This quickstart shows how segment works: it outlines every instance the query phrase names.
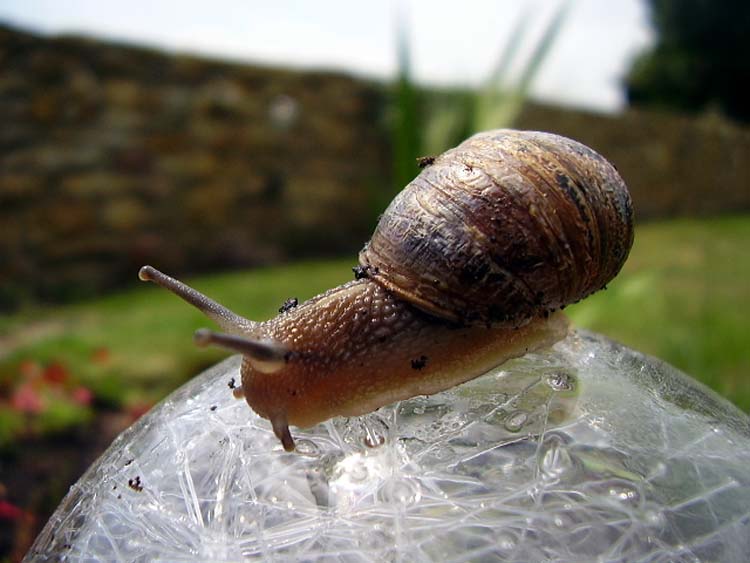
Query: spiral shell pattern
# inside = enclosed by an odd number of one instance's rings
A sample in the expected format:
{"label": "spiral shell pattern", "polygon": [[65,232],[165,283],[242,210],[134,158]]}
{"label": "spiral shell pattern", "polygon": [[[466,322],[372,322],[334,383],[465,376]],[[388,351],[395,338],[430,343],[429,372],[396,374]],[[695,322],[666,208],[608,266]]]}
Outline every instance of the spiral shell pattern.
{"label": "spiral shell pattern", "polygon": [[373,280],[427,313],[460,324],[517,324],[573,303],[604,287],[617,274],[626,260],[633,241],[633,214],[629,192],[615,168],[595,151],[573,140],[549,133],[506,130],[495,130],[477,134],[436,158],[392,201],[359,257],[361,266]]}

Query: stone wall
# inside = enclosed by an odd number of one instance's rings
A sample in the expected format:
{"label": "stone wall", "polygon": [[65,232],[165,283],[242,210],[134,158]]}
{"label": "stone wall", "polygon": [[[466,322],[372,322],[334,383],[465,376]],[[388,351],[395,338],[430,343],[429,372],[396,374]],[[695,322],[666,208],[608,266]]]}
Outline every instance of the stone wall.
{"label": "stone wall", "polygon": [[[150,262],[176,274],[214,268],[244,267],[308,255],[354,253],[372,230],[372,190],[390,189],[390,151],[383,125],[384,87],[334,73],[298,72],[238,65],[77,38],[47,38],[0,27],[0,311],[26,299],[61,299],[82,296],[132,281],[139,266]],[[705,214],[750,210],[750,132],[720,120],[698,120],[641,112],[609,116],[530,104],[522,114],[517,127],[559,132],[589,144],[614,162],[632,190],[638,219],[685,214]]]}
{"label": "stone wall", "polygon": [[7,307],[25,298],[55,299],[82,296],[119,283],[132,282],[139,266],[150,262],[174,273],[212,268],[255,265],[308,254],[354,252],[372,230],[367,188],[389,185],[387,144],[380,129],[381,92],[371,84],[333,73],[287,71],[230,64],[75,38],[45,38],[0,27],[0,302]]}

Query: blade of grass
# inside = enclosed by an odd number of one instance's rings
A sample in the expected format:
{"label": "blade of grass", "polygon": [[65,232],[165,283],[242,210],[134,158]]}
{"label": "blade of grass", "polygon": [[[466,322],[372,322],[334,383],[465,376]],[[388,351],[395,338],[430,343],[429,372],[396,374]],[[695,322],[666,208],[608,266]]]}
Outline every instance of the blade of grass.
{"label": "blade of grass", "polygon": [[[390,128],[393,148],[393,190],[378,192],[373,205],[377,213],[381,212],[393,196],[409,182],[417,172],[416,159],[420,156],[438,154],[480,130],[512,126],[526,99],[533,81],[561,29],[572,0],[565,0],[558,8],[544,30],[523,69],[518,84],[513,87],[506,86],[508,72],[516,58],[530,25],[532,12],[528,9],[521,12],[488,78],[478,93],[470,90],[456,90],[448,92],[428,92],[429,97],[417,87],[412,76],[412,62],[406,18],[402,16],[398,21],[397,38],[398,74],[394,89]],[[429,113],[422,111],[423,102],[430,102]]]}
{"label": "blade of grass", "polygon": [[499,88],[503,86],[507,78],[509,70],[516,56],[531,21],[531,7],[527,5],[524,11],[520,12],[513,28],[502,50],[501,50],[496,63],[486,82],[485,88]]}
{"label": "blade of grass", "polygon": [[393,121],[394,190],[390,193],[385,194],[386,200],[378,202],[379,212],[383,210],[392,197],[396,193],[413,178],[416,167],[416,160],[420,155],[421,143],[420,134],[422,128],[417,108],[418,102],[418,93],[412,77],[410,49],[408,31],[403,16],[399,21],[397,36],[398,75],[395,93],[395,103]]}
{"label": "blade of grass", "polygon": [[[571,0],[565,0],[558,8],[542,33],[532,53],[522,69],[521,75],[516,85],[509,88],[504,86],[505,76],[522,41],[529,21],[519,20],[501,56],[495,71],[482,90],[479,101],[480,109],[476,112],[477,120],[474,124],[474,129],[478,131],[490,128],[509,127],[515,122],[525,102],[528,98],[531,86],[562,28],[570,8]],[[528,17],[524,12],[523,17]]]}

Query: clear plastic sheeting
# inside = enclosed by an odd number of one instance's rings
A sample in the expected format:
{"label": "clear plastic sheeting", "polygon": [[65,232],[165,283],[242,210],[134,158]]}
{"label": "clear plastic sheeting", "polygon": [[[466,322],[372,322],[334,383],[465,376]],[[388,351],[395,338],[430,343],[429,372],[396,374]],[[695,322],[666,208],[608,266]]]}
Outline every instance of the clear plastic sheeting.
{"label": "clear plastic sheeting", "polygon": [[176,562],[263,560],[392,561],[746,561],[750,550],[750,424],[746,415],[672,367],[595,335],[577,332],[545,352],[524,357],[478,379],[438,395],[410,399],[363,417],[333,420],[308,430],[293,429],[298,451],[285,454],[267,422],[231,396],[230,380],[239,381],[239,357],[232,357],[189,382],[123,433],[70,491],[28,554],[27,560],[167,561]]}

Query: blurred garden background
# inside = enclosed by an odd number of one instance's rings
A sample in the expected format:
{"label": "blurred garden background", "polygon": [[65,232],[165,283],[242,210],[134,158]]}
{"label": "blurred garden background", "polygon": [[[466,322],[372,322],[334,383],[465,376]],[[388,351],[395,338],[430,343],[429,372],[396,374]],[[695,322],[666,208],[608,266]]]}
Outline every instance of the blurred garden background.
{"label": "blurred garden background", "polygon": [[357,254],[391,197],[418,173],[417,158],[446,150],[474,131],[504,126],[551,131],[585,142],[614,162],[632,191],[637,219],[636,242],[624,270],[608,289],[568,309],[574,322],[673,364],[750,412],[748,317],[750,313],[750,75],[750,5],[741,1],[647,0],[465,3],[461,13],[441,2],[390,2],[360,14],[341,1],[273,8],[260,3],[219,1],[206,6],[168,2],[123,12],[84,0],[70,3],[8,2],[0,11],[0,560],[18,560],[71,484],[120,431],[176,387],[224,356],[220,351],[194,348],[192,332],[208,323],[200,314],[165,291],[136,282],[138,268],[146,262],[181,278],[241,314],[258,320],[273,316],[289,296],[302,300],[351,278]]}

